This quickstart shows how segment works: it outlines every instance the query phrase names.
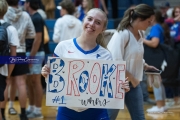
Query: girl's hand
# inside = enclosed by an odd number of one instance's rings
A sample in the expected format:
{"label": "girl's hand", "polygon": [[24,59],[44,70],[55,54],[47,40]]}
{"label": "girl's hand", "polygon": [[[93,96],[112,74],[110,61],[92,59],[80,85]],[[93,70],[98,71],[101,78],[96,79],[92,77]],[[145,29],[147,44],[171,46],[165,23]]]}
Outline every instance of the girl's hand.
{"label": "girl's hand", "polygon": [[156,68],[156,67],[145,64],[144,67],[145,72],[147,70],[153,70],[158,71],[160,70]]}
{"label": "girl's hand", "polygon": [[122,85],[122,89],[126,90],[124,91],[127,92],[130,90],[128,78],[127,77],[125,81]]}
{"label": "girl's hand", "polygon": [[46,77],[44,78],[48,77],[46,76],[50,74],[50,69],[47,65],[46,63],[42,68],[41,72],[42,76]]}

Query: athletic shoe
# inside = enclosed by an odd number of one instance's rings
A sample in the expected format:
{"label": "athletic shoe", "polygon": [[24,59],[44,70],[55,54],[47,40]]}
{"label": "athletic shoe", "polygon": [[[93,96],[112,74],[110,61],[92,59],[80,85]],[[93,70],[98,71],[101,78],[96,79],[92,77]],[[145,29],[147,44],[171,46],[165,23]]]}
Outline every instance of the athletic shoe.
{"label": "athletic shoe", "polygon": [[175,104],[168,108],[171,109],[180,109],[180,103],[176,104]]}
{"label": "athletic shoe", "polygon": [[34,111],[26,110],[26,115],[28,115],[32,113]]}
{"label": "athletic shoe", "polygon": [[10,109],[9,107],[8,113],[11,115],[16,115],[17,113],[17,112],[12,106]]}
{"label": "athletic shoe", "polygon": [[37,114],[33,112],[29,114],[26,116],[29,118],[44,118],[42,114]]}
{"label": "athletic shoe", "polygon": [[165,107],[158,108],[157,106],[153,106],[152,108],[145,110],[149,113],[162,113],[166,111],[168,109]]}

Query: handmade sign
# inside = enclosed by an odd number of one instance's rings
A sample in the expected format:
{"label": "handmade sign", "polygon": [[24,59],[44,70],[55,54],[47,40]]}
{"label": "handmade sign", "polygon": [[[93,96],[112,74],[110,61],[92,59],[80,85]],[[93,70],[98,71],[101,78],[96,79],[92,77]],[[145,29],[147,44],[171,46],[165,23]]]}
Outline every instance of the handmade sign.
{"label": "handmade sign", "polygon": [[125,80],[125,71],[126,65],[125,61],[115,61],[97,60],[73,59],[49,57],[48,61],[50,68],[50,73],[47,78],[47,82],[46,105],[49,106],[61,106],[74,107],[97,108],[105,108],[124,109],[124,89],[121,88],[122,84]]}

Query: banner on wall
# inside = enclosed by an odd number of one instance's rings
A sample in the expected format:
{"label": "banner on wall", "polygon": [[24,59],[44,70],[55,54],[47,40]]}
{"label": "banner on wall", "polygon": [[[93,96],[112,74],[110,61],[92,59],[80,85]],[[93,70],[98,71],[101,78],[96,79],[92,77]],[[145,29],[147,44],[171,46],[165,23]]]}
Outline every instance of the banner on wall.
{"label": "banner on wall", "polygon": [[122,88],[122,84],[125,80],[125,75],[126,61],[112,61],[102,60],[70,59],[66,58],[48,57],[48,64],[50,67],[50,73],[47,78],[46,101],[46,106],[64,106],[71,107],[94,108],[107,108],[120,109],[124,109],[124,99],[125,93]]}

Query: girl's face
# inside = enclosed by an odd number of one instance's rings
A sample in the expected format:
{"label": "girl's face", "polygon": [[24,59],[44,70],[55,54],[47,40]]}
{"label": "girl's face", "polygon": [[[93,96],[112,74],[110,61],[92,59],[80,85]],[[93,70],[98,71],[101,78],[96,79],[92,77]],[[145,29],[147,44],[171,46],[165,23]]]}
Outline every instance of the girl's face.
{"label": "girl's face", "polygon": [[87,15],[84,20],[83,24],[83,28],[84,32],[88,34],[93,35],[96,37],[105,30],[105,23],[107,19],[106,17],[101,11],[97,10],[90,10],[87,14]]}
{"label": "girl's face", "polygon": [[176,8],[174,12],[175,17],[179,16],[180,14],[180,8]]}
{"label": "girl's face", "polygon": [[147,19],[142,21],[140,18],[138,22],[138,26],[139,28],[137,29],[141,30],[145,30],[150,26],[153,24],[155,17],[153,14],[151,17],[147,18]]}
{"label": "girl's face", "polygon": [[88,0],[83,0],[82,2],[82,6],[83,8],[87,8],[88,4]]}

